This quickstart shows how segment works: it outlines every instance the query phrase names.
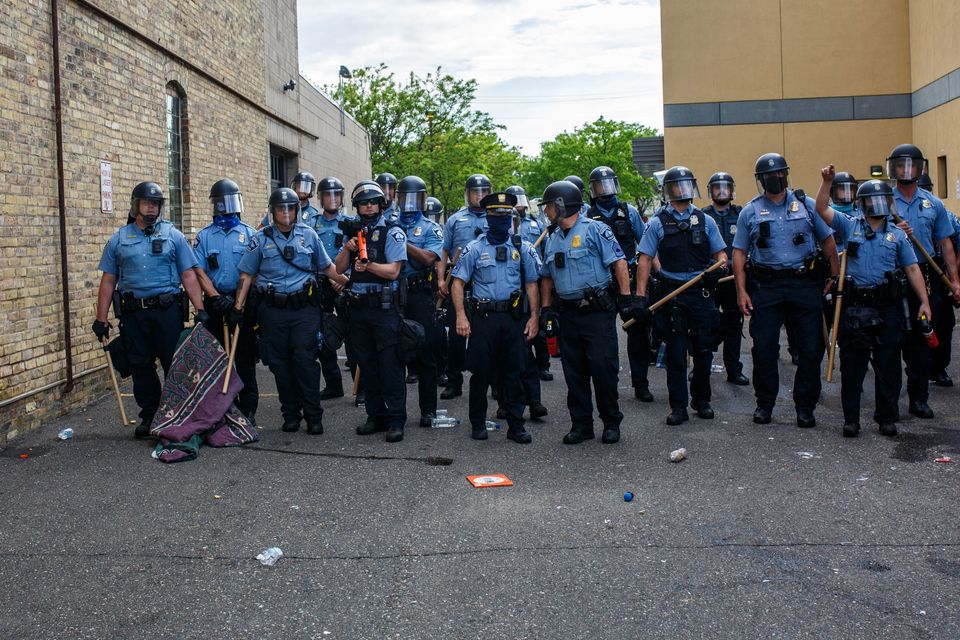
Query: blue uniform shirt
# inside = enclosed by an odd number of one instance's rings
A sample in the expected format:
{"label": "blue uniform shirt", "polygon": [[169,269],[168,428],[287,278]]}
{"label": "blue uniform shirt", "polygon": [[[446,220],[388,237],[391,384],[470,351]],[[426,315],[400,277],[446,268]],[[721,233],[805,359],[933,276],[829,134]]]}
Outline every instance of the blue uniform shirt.
{"label": "blue uniform shirt", "polygon": [[486,212],[482,210],[475,212],[467,208],[463,208],[447,219],[443,232],[443,247],[452,258],[458,248],[462,250],[470,242],[474,240],[481,234],[486,232],[487,228]]}
{"label": "blue uniform shirt", "polygon": [[[518,230],[522,240],[528,242],[532,245],[537,241],[545,228],[536,217],[527,215],[520,222]],[[542,256],[544,245],[543,241],[536,248],[537,253]]]}
{"label": "blue uniform shirt", "polygon": [[892,271],[898,267],[906,267],[917,263],[917,257],[906,233],[887,220],[875,233],[871,233],[869,222],[863,217],[856,218],[842,214],[835,214],[832,225],[837,237],[843,239],[848,248],[851,243],[860,243],[856,257],[847,254],[846,275],[852,277],[856,286],[874,286],[884,282],[886,272]]}
{"label": "blue uniform shirt", "polygon": [[[895,202],[898,215],[911,226],[914,235],[931,256],[939,252],[941,240],[948,238],[954,233],[952,225],[942,201],[929,192],[918,187],[912,199],[908,202],[901,193],[899,188],[895,186],[894,191]],[[927,260],[918,252],[917,258],[919,263],[924,264]]]}
{"label": "blue uniform shirt", "polygon": [[247,245],[256,233],[255,229],[242,222],[228,230],[224,230],[211,223],[197,234],[194,244],[194,252],[201,268],[205,271],[220,294],[233,294],[239,285],[239,271],[238,266],[247,249]]}
{"label": "blue uniform shirt", "polygon": [[[314,273],[324,271],[332,262],[314,230],[298,222],[291,231],[290,238],[286,237],[272,225],[257,232],[247,246],[247,252],[240,261],[239,271],[257,277],[257,286],[261,288],[272,286],[277,293],[289,294],[301,291],[308,282],[316,280]],[[287,263],[281,253],[287,246],[292,246],[294,250],[293,262],[297,267]],[[273,238],[267,237],[265,232],[269,229],[272,233]]]}
{"label": "blue uniform shirt", "polygon": [[396,223],[399,217],[399,213],[396,209],[394,202],[391,202],[389,206],[385,209],[383,213],[383,217],[387,222],[391,222]]}
{"label": "blue uniform shirt", "polygon": [[[639,247],[638,252],[651,257],[656,257],[659,246],[664,237],[663,225],[659,217],[654,217],[649,222]],[[726,249],[726,244],[715,219],[701,211],[700,217],[703,221],[709,246],[710,253],[715,254]],[[702,271],[682,272],[672,272],[662,268],[661,273],[663,277],[674,280],[687,281],[700,274]],[[670,204],[665,211],[678,221],[689,220],[696,208],[690,204],[683,213],[679,212]]]}
{"label": "blue uniform shirt", "polygon": [[[563,299],[582,299],[588,290],[608,287],[612,279],[610,267],[618,260],[626,259],[622,250],[616,240],[611,228],[603,222],[594,221],[581,212],[575,224],[567,232],[559,227],[546,240],[544,264],[544,275],[552,278],[558,296]],[[558,252],[564,254],[564,266],[560,267],[555,263]]]}
{"label": "blue uniform shirt", "polygon": [[[628,211],[628,219],[633,233],[635,245],[639,245],[645,232],[645,225],[637,209],[628,203],[626,203]],[[595,206],[598,212],[607,220],[612,219],[618,208],[607,210],[600,205],[599,201],[595,201]],[[636,260],[636,254],[630,263],[634,264]]]}
{"label": "blue uniform shirt", "polygon": [[[156,222],[154,235],[146,236],[134,222],[121,228],[106,242],[98,268],[102,271],[118,277],[118,288],[122,293],[131,292],[137,299],[154,297],[161,294],[178,292],[181,284],[180,274],[198,265],[195,255],[183,234],[170,222],[163,220]],[[154,252],[154,245],[159,242],[159,252]]]}
{"label": "blue uniform shirt", "polygon": [[[807,197],[803,203],[795,196],[793,190],[788,190],[786,198],[779,204],[774,203],[761,194],[752,199],[742,210],[739,217],[733,247],[747,252],[749,258],[758,264],[772,269],[797,269],[804,266],[805,260],[817,251],[817,242],[821,242],[832,235],[832,231],[814,210],[814,199]],[[766,248],[759,246],[761,223],[768,223],[769,232]]]}
{"label": "blue uniform shirt", "polygon": [[[408,226],[400,225],[405,231],[408,243],[422,250],[429,251],[439,258],[443,243],[443,230],[439,224],[420,214],[416,220]],[[408,255],[406,261],[401,272],[401,277],[406,277],[429,268],[428,265],[423,264]],[[400,219],[398,215],[398,223]]]}
{"label": "blue uniform shirt", "polygon": [[317,234],[326,251],[329,256],[336,256],[339,252],[342,242],[342,238],[343,234],[339,226],[340,221],[346,219],[346,216],[339,212],[335,216],[332,220],[327,218],[327,216],[322,212],[317,215],[310,217],[306,224],[312,228]]}
{"label": "blue uniform shirt", "polygon": [[[522,242],[519,251],[509,239],[500,245],[493,245],[488,240],[485,233],[467,245],[453,269],[452,276],[466,283],[473,281],[472,298],[496,301],[508,301],[514,292],[525,288],[520,285],[520,261],[522,257],[525,284],[536,282],[540,277],[541,262],[531,244],[527,242]],[[496,257],[498,247],[504,247],[506,251],[506,260],[498,261]]]}
{"label": "blue uniform shirt", "polygon": [[[388,234],[385,230],[387,226],[385,218],[381,215],[373,226],[368,229],[368,242],[375,234],[387,233],[384,243],[384,259],[386,263],[390,264],[407,260],[406,246],[407,236],[401,227],[395,225],[391,227]],[[350,289],[356,293],[379,292],[384,285],[372,283],[365,283],[351,282]],[[396,289],[398,285],[396,280],[389,284],[390,288]],[[341,247],[340,252],[346,250]]]}

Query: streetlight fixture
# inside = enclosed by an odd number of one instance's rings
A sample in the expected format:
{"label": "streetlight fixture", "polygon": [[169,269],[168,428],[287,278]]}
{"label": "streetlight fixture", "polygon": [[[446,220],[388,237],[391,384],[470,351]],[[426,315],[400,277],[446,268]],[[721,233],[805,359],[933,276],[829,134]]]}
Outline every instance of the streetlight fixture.
{"label": "streetlight fixture", "polygon": [[339,95],[341,122],[341,135],[345,137],[345,127],[344,96],[344,92],[343,83],[344,79],[348,79],[352,78],[350,70],[345,66],[341,64],[339,71]]}

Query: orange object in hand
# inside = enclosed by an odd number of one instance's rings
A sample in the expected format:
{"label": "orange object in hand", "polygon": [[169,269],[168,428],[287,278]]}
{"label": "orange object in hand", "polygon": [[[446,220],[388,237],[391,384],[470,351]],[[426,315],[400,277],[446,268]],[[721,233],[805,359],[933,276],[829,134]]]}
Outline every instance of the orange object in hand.
{"label": "orange object in hand", "polygon": [[369,261],[367,251],[365,232],[361,230],[357,236],[357,242],[359,255],[359,259],[361,263],[365,264]]}

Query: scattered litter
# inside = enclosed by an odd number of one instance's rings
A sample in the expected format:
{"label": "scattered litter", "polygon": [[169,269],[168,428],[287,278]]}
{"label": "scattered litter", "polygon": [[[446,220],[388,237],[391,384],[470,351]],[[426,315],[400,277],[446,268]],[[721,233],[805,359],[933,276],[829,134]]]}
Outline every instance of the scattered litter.
{"label": "scattered litter", "polygon": [[68,440],[73,438],[74,434],[74,430],[71,428],[65,428],[58,433],[58,438],[61,440]]}
{"label": "scattered litter", "polygon": [[623,498],[625,502],[630,502],[633,500],[634,496],[632,492],[628,491],[623,494]]}
{"label": "scattered litter", "polygon": [[299,505],[291,505],[290,508],[294,510],[298,510],[300,509]]}
{"label": "scattered litter", "polygon": [[214,494],[213,497],[216,500],[220,500],[222,496],[220,495]]}
{"label": "scattered litter", "polygon": [[801,459],[817,459],[821,457],[813,452],[805,451],[800,451],[796,453]]}
{"label": "scattered litter", "polygon": [[774,437],[768,437],[768,440],[773,441],[774,439]]}
{"label": "scattered litter", "polygon": [[855,479],[858,481],[867,481],[869,478],[866,476],[862,476]]}
{"label": "scattered litter", "polygon": [[943,456],[935,459],[935,462],[942,463],[948,463],[952,462],[952,458],[947,456]]}
{"label": "scattered litter", "polygon": [[487,431],[501,430],[501,424],[491,420],[485,420],[485,427]]}
{"label": "scattered litter", "polygon": [[19,457],[21,459],[27,459],[29,458],[29,454],[23,453],[24,454],[20,454]]}
{"label": "scattered litter", "polygon": [[479,475],[467,476],[468,481],[476,488],[480,488],[506,486],[513,486],[513,482],[503,474],[487,474],[483,475]]}
{"label": "scattered litter", "polygon": [[684,447],[679,449],[675,450],[670,453],[670,461],[676,463],[680,462],[687,458],[687,451]]}
{"label": "scattered litter", "polygon": [[920,615],[926,615],[926,611],[924,610],[919,610],[918,613]]}
{"label": "scattered litter", "polygon": [[86,422],[92,422],[92,418],[86,418]]}
{"label": "scattered litter", "polygon": [[154,459],[159,459],[160,454],[160,450],[154,449],[151,453],[151,457]]}
{"label": "scattered litter", "polygon": [[268,566],[272,566],[284,555],[281,549],[277,547],[272,547],[263,551],[255,557],[263,565]]}

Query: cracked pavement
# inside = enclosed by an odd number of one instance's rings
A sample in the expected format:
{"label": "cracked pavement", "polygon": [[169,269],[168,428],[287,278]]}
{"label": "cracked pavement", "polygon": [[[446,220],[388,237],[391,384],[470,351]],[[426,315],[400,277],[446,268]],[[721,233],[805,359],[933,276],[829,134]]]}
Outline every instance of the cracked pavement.
{"label": "cracked pavement", "polygon": [[[797,429],[789,396],[793,369],[783,349],[780,396],[771,426],[752,424],[753,389],[730,386],[722,373],[713,376],[715,418],[668,428],[664,371],[650,371],[654,405],[633,401],[627,372],[621,372],[623,438],[618,445],[559,443],[569,427],[559,361],[554,360],[555,381],[542,384],[549,418],[528,424],[534,444],[518,446],[496,431],[486,443],[470,440],[467,428],[418,429],[415,387],[408,386],[408,429],[400,445],[353,434],[365,415],[348,398],[326,402],[323,436],[282,433],[272,377],[261,365],[261,442],[244,449],[202,449],[196,461],[166,466],[150,458],[151,447],[118,426],[112,396],[21,437],[0,449],[0,585],[0,638],[584,638],[953,638],[960,637],[960,463],[934,463],[942,454],[960,459],[960,407],[954,390],[931,387],[932,422],[911,418],[902,397],[899,439],[882,438],[871,421],[872,374],[867,375],[861,438],[847,441],[840,436],[839,385],[826,383],[815,430]],[[473,489],[464,476],[505,472],[515,487]],[[275,567],[260,566],[254,556],[273,545],[285,553]],[[441,402],[456,417],[465,418],[467,399]],[[670,464],[669,451],[686,447],[688,460]],[[58,430],[73,426],[74,440],[57,441]]]}

